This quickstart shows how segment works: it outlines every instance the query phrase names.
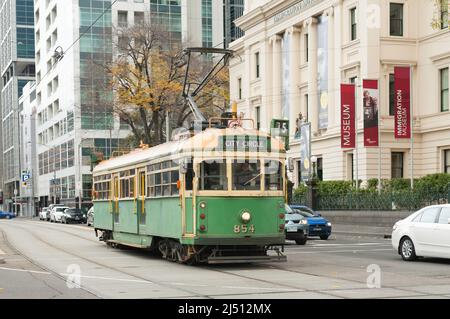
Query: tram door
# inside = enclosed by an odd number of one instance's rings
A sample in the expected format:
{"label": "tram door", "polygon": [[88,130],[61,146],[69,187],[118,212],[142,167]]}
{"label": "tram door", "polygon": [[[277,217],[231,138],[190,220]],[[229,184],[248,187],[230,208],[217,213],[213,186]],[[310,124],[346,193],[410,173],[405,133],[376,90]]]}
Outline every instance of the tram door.
{"label": "tram door", "polygon": [[118,176],[114,176],[113,179],[112,188],[113,186],[112,206],[113,224],[113,231],[117,223],[119,223],[119,180]]}
{"label": "tram door", "polygon": [[138,229],[139,234],[141,230],[141,226],[144,226],[146,223],[146,211],[145,207],[146,189],[146,175],[145,170],[138,172],[138,186],[137,207]]}
{"label": "tram door", "polygon": [[194,199],[193,185],[194,175],[195,177],[193,167],[192,162],[186,164],[182,172],[182,179],[180,192],[180,196],[182,215],[182,230],[183,236],[189,237],[194,235],[194,216],[193,218],[194,211],[193,209]]}

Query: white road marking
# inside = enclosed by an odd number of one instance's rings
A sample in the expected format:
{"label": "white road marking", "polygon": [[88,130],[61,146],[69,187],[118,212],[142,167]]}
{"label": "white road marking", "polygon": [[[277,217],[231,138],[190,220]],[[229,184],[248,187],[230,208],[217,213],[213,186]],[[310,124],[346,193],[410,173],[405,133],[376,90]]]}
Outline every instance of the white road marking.
{"label": "white road marking", "polygon": [[[150,284],[154,284],[153,282],[146,280],[139,280],[127,279],[117,278],[105,277],[93,276],[81,275],[78,277],[82,278],[95,279],[106,280],[115,281],[130,282],[141,283]],[[75,276],[74,274],[60,273],[60,275],[66,277],[71,276]]]}
{"label": "white road marking", "polygon": [[343,250],[323,251],[319,251],[321,250],[315,251],[303,251],[287,252],[286,255],[288,256],[294,254],[312,254],[331,253],[340,253],[351,252],[355,253],[360,252],[366,252],[385,251],[393,251],[393,249],[380,249],[360,250],[354,249],[352,250]]}
{"label": "white road marking", "polygon": [[0,249],[0,255],[6,255],[6,253]]}
{"label": "white road marking", "polygon": [[370,246],[383,245],[387,245],[391,244],[388,242],[384,242],[386,243],[364,243],[346,244],[319,244],[311,243],[310,245],[306,245],[309,246],[319,247],[336,246]]}
{"label": "white road marking", "polygon": [[48,275],[52,274],[50,272],[38,271],[29,270],[21,269],[12,268],[0,267],[0,270],[12,271],[23,272],[31,273],[42,274]]}
{"label": "white road marking", "polygon": [[297,290],[299,289],[291,288],[284,288],[266,287],[251,287],[233,286],[219,286],[218,288],[237,289],[241,289],[260,290],[269,290],[286,291],[290,291]]}

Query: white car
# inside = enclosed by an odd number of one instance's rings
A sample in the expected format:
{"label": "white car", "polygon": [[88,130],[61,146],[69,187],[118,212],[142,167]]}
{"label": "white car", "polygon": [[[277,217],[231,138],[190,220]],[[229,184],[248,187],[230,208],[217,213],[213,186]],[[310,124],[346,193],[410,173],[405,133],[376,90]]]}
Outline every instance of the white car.
{"label": "white car", "polygon": [[62,206],[54,206],[50,213],[50,222],[62,222],[62,217],[64,213],[65,210],[69,208],[70,207]]}
{"label": "white car", "polygon": [[48,207],[44,207],[39,213],[39,219],[42,220],[48,220],[49,213],[49,209]]}
{"label": "white car", "polygon": [[403,260],[410,261],[414,260],[418,257],[450,258],[450,204],[442,205],[428,206],[414,213],[408,217],[398,222],[393,226],[392,239],[393,248],[402,256]]}

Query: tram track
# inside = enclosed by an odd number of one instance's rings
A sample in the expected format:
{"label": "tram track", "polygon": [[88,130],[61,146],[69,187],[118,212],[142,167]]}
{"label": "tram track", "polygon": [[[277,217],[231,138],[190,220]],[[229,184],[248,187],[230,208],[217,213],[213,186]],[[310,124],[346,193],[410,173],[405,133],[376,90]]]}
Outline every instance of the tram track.
{"label": "tram track", "polygon": [[[117,267],[113,267],[108,265],[75,253],[63,248],[59,247],[37,235],[35,231],[25,227],[15,225],[12,227],[16,227],[26,231],[33,237],[46,245],[51,248],[62,252],[68,255],[73,256],[80,259],[92,264],[124,274],[133,278],[136,278],[137,280],[146,282],[150,284],[155,284],[165,288],[168,288],[178,290],[196,297],[202,297],[210,300],[210,297],[206,295],[198,293],[194,291],[182,288],[152,279],[151,280],[142,276],[134,274]],[[46,267],[34,261],[33,260],[33,264],[52,273],[65,280],[67,279],[62,275],[49,269]],[[84,287],[85,290],[92,293],[97,296],[99,296],[97,292],[95,293]],[[82,238],[82,236],[74,236],[77,237]],[[30,260],[27,256],[26,259]],[[85,239],[91,241],[93,240]]]}
{"label": "tram track", "polygon": [[[180,283],[160,281],[148,278],[125,270],[119,267],[115,267],[81,255],[50,242],[38,234],[38,230],[30,230],[30,226],[37,225],[42,229],[55,231],[101,245],[101,243],[94,239],[90,239],[67,230],[51,226],[27,221],[22,225],[13,225],[24,231],[26,231],[37,240],[53,249],[60,251],[68,255],[109,270],[128,276],[133,279],[127,279],[124,281],[131,281],[151,283],[163,287],[181,291],[190,295],[190,297],[211,298],[218,296],[225,297],[227,296],[248,295],[253,289],[255,294],[263,296],[270,294],[291,293],[299,292],[310,293],[317,293],[335,298],[342,298],[338,294],[334,294],[333,290],[340,291],[341,287],[332,287],[324,289],[308,289],[303,287],[295,286],[291,284],[278,282],[274,280],[263,279],[241,273],[237,273],[231,270],[217,268],[220,266],[203,265],[195,266],[209,271],[224,275],[243,279],[257,283],[262,283],[273,287],[239,287],[231,285],[217,286],[217,288],[236,289],[238,290],[246,288],[246,292],[237,291],[228,293],[210,294],[200,293],[186,287],[204,287],[211,286],[207,283],[203,284]],[[279,265],[264,263],[262,264],[254,264],[251,269],[256,270],[264,270],[271,269],[294,274],[313,276],[332,281],[337,280],[360,285],[365,283],[354,279],[344,279],[332,276],[328,276],[323,274],[319,275],[306,271],[300,271],[289,269]],[[29,258],[12,245],[9,241],[5,240],[11,248],[37,267],[45,270],[66,281],[65,276],[54,271]],[[401,288],[383,284],[383,288],[390,288],[402,291],[409,294],[413,294],[414,292],[405,288]],[[103,297],[97,292],[82,285],[82,289],[98,297]],[[132,250],[134,256],[145,256],[140,250]],[[192,267],[185,265],[177,265],[180,267]],[[240,271],[241,267],[235,267],[236,271]],[[162,259],[161,262],[167,262]]]}

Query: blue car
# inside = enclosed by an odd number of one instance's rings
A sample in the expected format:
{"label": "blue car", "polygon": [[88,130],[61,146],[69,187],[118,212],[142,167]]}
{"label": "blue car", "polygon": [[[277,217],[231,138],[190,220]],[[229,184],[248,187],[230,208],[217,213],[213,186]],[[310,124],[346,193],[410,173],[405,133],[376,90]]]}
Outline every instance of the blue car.
{"label": "blue car", "polygon": [[298,213],[307,218],[309,228],[308,237],[312,237],[316,236],[323,240],[327,240],[331,234],[332,226],[330,222],[319,214],[315,212],[310,208],[306,206],[300,205],[290,205],[291,208]]}
{"label": "blue car", "polygon": [[15,214],[10,212],[8,212],[0,211],[0,219],[11,219],[15,217]]}

